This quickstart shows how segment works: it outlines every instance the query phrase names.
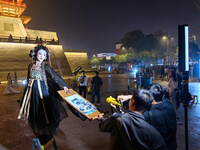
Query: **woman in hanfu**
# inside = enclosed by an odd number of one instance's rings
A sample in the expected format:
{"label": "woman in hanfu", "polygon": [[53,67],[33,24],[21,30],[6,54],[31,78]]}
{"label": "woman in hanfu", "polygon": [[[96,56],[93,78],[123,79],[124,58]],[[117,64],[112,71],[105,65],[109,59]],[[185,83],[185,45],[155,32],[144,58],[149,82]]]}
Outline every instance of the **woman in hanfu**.
{"label": "woman in hanfu", "polygon": [[[48,48],[42,45],[39,45],[30,51],[30,56],[33,60],[33,63],[29,64],[28,69],[28,75],[27,80],[28,84],[25,89],[23,100],[21,103],[21,107],[20,112],[18,118],[20,119],[23,115],[28,122],[36,137],[39,138],[41,145],[46,144],[53,136],[57,131],[57,129],[61,120],[68,116],[66,110],[62,106],[60,102],[59,97],[57,91],[62,89],[68,92],[69,88],[65,82],[52,68],[45,63],[49,57],[49,53]],[[72,107],[68,106],[75,115],[79,117],[83,120],[87,119],[75,110]]]}

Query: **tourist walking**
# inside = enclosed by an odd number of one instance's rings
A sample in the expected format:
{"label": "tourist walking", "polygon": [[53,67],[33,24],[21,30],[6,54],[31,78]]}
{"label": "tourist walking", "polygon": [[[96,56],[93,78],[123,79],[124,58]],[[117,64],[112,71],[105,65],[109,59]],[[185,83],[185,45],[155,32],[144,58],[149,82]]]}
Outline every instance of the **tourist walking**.
{"label": "tourist walking", "polygon": [[14,85],[17,86],[18,86],[18,84],[17,73],[15,71],[14,76]]}
{"label": "tourist walking", "polygon": [[10,73],[8,73],[7,76],[7,85],[12,85],[12,81]]}
{"label": "tourist walking", "polygon": [[87,84],[88,78],[85,74],[85,73],[84,69],[82,72],[82,76],[79,77],[78,80],[80,82],[79,87],[79,94],[82,95],[82,92],[85,99],[86,98]]}
{"label": "tourist walking", "polygon": [[178,82],[176,74],[177,73],[173,70],[172,69],[169,73],[169,81],[168,85],[169,89],[169,96],[171,101],[174,105],[175,107],[176,105],[176,94],[178,91]]}
{"label": "tourist walking", "polygon": [[97,71],[95,71],[96,76],[93,77],[91,81],[92,87],[92,102],[94,105],[95,101],[95,94],[97,97],[97,105],[100,106],[101,98],[101,88],[103,84],[102,80],[99,76],[99,72]]}
{"label": "tourist walking", "polygon": [[167,80],[169,79],[169,75],[168,77],[169,73],[169,70],[167,66],[165,66],[164,71],[164,79]]}

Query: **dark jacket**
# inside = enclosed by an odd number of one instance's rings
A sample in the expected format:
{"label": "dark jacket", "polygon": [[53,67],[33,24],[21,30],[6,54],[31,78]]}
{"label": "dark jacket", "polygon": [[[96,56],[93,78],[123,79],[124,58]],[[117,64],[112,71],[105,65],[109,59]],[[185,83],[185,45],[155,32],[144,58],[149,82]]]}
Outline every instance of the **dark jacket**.
{"label": "dark jacket", "polygon": [[92,85],[92,90],[95,91],[99,91],[101,86],[102,85],[103,85],[102,79],[98,76],[94,76],[96,77],[93,77],[91,81]]}
{"label": "dark jacket", "polygon": [[176,142],[176,132],[177,128],[176,119],[176,114],[174,106],[168,99],[163,99],[163,102],[161,103],[156,104],[152,106],[151,110],[144,113],[145,120],[155,127],[160,133],[163,137],[168,148],[168,150],[176,150],[177,145]]}
{"label": "dark jacket", "polygon": [[121,115],[116,113],[114,115],[109,118],[101,121],[100,124],[100,130],[103,132],[107,132],[111,133],[111,137],[110,148],[112,150],[120,150],[124,149],[129,150],[165,150],[165,145],[164,141],[162,137],[156,129],[150,125],[145,121],[143,116],[137,113],[133,112],[129,112]]}

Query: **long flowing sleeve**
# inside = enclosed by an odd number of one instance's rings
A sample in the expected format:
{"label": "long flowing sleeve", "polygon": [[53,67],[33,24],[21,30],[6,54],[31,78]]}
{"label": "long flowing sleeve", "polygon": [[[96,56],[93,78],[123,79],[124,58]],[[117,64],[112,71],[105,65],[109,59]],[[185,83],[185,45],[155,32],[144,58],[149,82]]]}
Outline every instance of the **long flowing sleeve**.
{"label": "long flowing sleeve", "polygon": [[56,85],[57,83],[57,86],[61,89],[64,87],[70,88],[69,87],[65,82],[52,68],[46,64],[45,65],[45,69],[47,77],[48,76],[53,80]]}
{"label": "long flowing sleeve", "polygon": [[20,102],[20,108],[23,102],[24,96],[28,86],[29,82],[30,70],[32,66],[32,64],[29,64],[28,67],[28,71],[27,75],[26,82],[23,94],[22,98]]}
{"label": "long flowing sleeve", "polygon": [[[69,87],[65,82],[52,68],[47,65],[45,65],[45,68],[47,77],[49,77],[53,80],[53,84],[51,81],[51,84],[49,80],[48,83],[50,84],[48,84],[50,87],[51,94],[56,94],[56,97],[60,97],[60,98],[62,97],[58,96],[57,92],[54,91],[60,90],[58,88],[66,87],[69,88]],[[67,103],[67,107],[71,110],[71,112],[83,121],[85,121],[87,118]],[[64,105],[63,100],[61,100],[62,105]],[[56,88],[54,85],[55,83],[57,86]],[[63,120],[61,119],[65,117],[61,117],[60,121],[61,120]],[[64,110],[66,111],[65,107]],[[64,115],[60,115],[62,116]]]}

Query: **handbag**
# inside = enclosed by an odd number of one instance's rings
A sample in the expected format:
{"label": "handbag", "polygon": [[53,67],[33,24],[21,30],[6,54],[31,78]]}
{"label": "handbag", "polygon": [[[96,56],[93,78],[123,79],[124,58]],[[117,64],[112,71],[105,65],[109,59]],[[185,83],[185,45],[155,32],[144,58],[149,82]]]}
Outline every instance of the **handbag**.
{"label": "handbag", "polygon": [[89,95],[92,93],[92,88],[90,87],[88,87],[87,91]]}

